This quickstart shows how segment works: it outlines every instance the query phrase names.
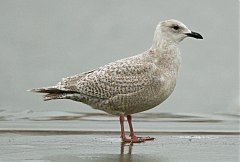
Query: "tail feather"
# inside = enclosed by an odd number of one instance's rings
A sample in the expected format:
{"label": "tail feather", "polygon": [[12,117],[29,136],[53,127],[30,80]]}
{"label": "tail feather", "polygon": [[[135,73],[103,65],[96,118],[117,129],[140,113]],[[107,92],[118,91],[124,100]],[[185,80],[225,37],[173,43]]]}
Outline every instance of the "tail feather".
{"label": "tail feather", "polygon": [[72,94],[76,94],[76,92],[68,90],[63,90],[59,89],[55,86],[52,86],[48,87],[34,88],[27,91],[33,92],[42,93],[47,93],[47,94],[43,96],[44,101],[52,100],[57,99],[72,99],[70,98],[74,95]]}
{"label": "tail feather", "polygon": [[66,95],[67,94],[59,93],[50,93],[43,96],[43,98],[44,101],[52,100],[57,99],[65,99]]}
{"label": "tail feather", "polygon": [[33,92],[42,93],[59,93],[64,91],[59,89],[55,86],[52,86],[48,87],[34,88],[27,91]]}

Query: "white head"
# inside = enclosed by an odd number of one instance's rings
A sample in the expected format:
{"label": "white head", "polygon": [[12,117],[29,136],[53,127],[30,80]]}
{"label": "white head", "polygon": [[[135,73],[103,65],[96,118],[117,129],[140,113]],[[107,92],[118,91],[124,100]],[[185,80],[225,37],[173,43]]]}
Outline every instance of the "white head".
{"label": "white head", "polygon": [[157,26],[154,37],[154,41],[160,42],[159,41],[163,40],[162,39],[171,41],[172,42],[177,43],[181,42],[184,38],[188,37],[192,37],[198,39],[203,39],[203,37],[199,34],[195,32],[193,32],[187,28],[184,24],[179,21],[171,19],[172,20],[167,20],[160,22]]}

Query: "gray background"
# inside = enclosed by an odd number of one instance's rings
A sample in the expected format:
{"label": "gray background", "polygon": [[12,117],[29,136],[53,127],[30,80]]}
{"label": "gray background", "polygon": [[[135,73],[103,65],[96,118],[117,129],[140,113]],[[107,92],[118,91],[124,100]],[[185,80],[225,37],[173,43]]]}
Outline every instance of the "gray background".
{"label": "gray background", "polygon": [[152,0],[146,1],[134,0],[128,1],[100,0],[92,0],[86,1],[74,0],[0,0],[0,100],[0,109],[15,111],[30,109],[37,111],[58,110],[88,112],[97,112],[87,106],[77,102],[62,100],[47,102],[43,102],[40,95],[25,91],[31,88],[52,85],[56,83],[62,78],[96,68],[112,61],[137,54],[151,47],[154,29],[159,21],[172,18],[180,20],[191,29],[200,33],[204,36],[204,40],[196,40],[188,38],[181,43],[181,48],[183,60],[176,89],[169,99],[160,106],[147,112],[217,113],[239,113],[238,78],[239,33],[238,0],[213,0],[209,1],[189,0],[170,0],[166,1]]}

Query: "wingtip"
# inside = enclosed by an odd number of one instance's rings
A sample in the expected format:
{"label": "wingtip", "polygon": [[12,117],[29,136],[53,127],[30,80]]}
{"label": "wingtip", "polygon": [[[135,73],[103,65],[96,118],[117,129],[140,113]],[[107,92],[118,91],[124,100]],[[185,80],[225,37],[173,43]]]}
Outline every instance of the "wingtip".
{"label": "wingtip", "polygon": [[33,92],[33,90],[31,89],[29,89],[25,91],[29,92]]}
{"label": "wingtip", "polygon": [[29,89],[26,91],[31,92],[39,92],[39,89],[32,88],[34,89]]}

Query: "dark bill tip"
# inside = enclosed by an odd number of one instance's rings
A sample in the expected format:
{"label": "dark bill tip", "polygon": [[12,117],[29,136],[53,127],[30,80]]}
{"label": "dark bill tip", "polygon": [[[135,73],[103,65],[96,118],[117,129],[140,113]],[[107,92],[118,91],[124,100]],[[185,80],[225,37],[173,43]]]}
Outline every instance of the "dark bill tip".
{"label": "dark bill tip", "polygon": [[198,34],[200,33],[194,32],[193,31],[190,33],[186,33],[187,36],[192,37],[198,39],[203,39],[202,35]]}

